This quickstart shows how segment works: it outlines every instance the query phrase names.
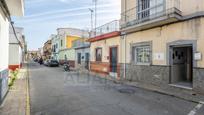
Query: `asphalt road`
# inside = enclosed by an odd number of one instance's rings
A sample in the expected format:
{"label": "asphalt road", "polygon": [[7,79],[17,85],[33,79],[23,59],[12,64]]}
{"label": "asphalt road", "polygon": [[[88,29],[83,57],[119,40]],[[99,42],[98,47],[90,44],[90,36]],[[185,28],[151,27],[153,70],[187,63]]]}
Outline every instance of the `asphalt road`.
{"label": "asphalt road", "polygon": [[76,72],[69,72],[71,73],[64,72],[62,68],[52,68],[43,66],[36,63],[29,63],[30,79],[30,85],[31,107],[31,115],[187,115],[198,104],[196,103],[190,102],[177,98],[137,88],[124,85],[116,84],[110,81],[109,81],[85,74],[80,74]]}

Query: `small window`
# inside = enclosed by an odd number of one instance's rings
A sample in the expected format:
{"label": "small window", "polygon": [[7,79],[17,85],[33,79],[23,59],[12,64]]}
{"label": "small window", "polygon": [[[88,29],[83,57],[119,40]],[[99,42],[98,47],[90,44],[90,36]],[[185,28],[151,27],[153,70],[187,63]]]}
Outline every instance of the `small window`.
{"label": "small window", "polygon": [[138,64],[150,64],[151,62],[151,49],[150,45],[138,45],[140,46],[135,46],[132,48],[133,52],[132,53],[134,54],[132,54],[134,58],[133,59],[134,62]]}
{"label": "small window", "polygon": [[96,54],[95,52],[96,61],[100,61],[101,63],[102,59],[102,48],[96,48]]}

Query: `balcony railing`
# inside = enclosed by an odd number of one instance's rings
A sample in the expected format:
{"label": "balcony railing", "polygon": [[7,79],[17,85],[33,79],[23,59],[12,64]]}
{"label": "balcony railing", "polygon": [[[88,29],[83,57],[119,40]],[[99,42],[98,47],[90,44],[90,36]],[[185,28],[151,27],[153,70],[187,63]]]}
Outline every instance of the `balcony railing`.
{"label": "balcony railing", "polygon": [[119,27],[119,21],[118,20],[114,20],[114,21],[107,23],[91,31],[90,36],[91,38],[105,34],[110,33],[115,31],[119,31],[120,30]]}
{"label": "balcony railing", "polygon": [[182,12],[180,10],[180,0],[143,0],[146,2],[140,3],[135,7],[131,9],[127,10],[121,14],[121,27],[122,29],[130,26],[136,25],[150,21],[166,16],[168,16],[172,14],[175,14],[177,16],[182,16]]}
{"label": "balcony railing", "polygon": [[89,47],[90,45],[90,43],[85,41],[85,39],[78,39],[80,40],[76,40],[71,43],[73,44],[72,47],[74,48],[78,48]]}

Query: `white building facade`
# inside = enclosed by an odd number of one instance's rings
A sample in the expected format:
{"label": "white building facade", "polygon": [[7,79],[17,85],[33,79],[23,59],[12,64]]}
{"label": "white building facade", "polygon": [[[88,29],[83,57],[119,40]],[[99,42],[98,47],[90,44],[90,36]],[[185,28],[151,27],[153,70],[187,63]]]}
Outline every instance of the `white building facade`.
{"label": "white building facade", "polygon": [[4,1],[6,0],[1,0],[0,3],[0,85],[1,83],[0,90],[0,103],[2,103],[2,101],[4,98],[8,90],[8,74],[9,56],[9,22],[11,21],[10,19],[10,15],[13,16],[23,16],[24,12],[24,1],[22,0],[10,0]]}
{"label": "white building facade", "polygon": [[[24,45],[22,44],[25,44],[25,40],[23,35],[23,31],[24,29],[19,27],[15,27],[15,33],[14,32],[12,28],[13,27],[10,27],[9,36],[9,69],[12,70],[16,70],[17,68],[21,68],[22,66],[22,64],[24,60]],[[16,35],[14,34],[16,33]],[[17,35],[17,39],[16,37]]]}
{"label": "white building facade", "polygon": [[59,60],[59,47],[60,43],[59,36],[54,34],[52,34],[50,38],[51,38],[52,46],[52,57],[51,55],[52,59]]}

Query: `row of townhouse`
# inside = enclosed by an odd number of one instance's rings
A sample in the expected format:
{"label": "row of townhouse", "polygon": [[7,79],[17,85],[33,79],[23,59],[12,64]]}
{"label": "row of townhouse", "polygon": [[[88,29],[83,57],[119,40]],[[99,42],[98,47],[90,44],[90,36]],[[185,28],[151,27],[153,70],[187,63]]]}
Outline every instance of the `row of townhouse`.
{"label": "row of townhouse", "polygon": [[11,44],[12,40],[9,39],[9,25],[12,24],[11,20],[11,16],[23,16],[24,12],[24,1],[22,0],[0,0],[0,36],[0,85],[1,83],[0,90],[0,103],[1,103],[5,96],[8,90],[8,80],[9,62],[10,64],[9,57],[14,56],[12,57],[16,57],[12,54],[9,55],[9,49],[13,46],[10,44],[9,46],[9,41]]}
{"label": "row of townhouse", "polygon": [[57,29],[57,35],[51,35],[52,51],[52,58],[59,60],[61,64],[66,60],[70,63],[72,67],[81,67],[89,69],[93,72],[98,73],[122,80],[131,81],[137,84],[141,87],[156,90],[161,92],[179,96],[186,98],[191,95],[204,94],[204,59],[203,61],[204,48],[201,43],[204,43],[204,1],[200,0],[195,1],[191,0],[186,1],[182,0],[121,0],[121,17],[120,21],[115,20],[96,28],[90,32],[82,30],[70,28],[61,28]]}
{"label": "row of townhouse", "polygon": [[203,45],[204,41],[204,0],[128,0],[121,0],[122,7],[121,8],[121,18],[120,23],[117,21],[113,21],[95,29],[88,41],[90,42],[90,70],[94,72],[100,73],[105,75],[109,75],[116,78],[136,82],[141,87],[155,90],[170,94],[185,97],[194,94],[204,94],[204,58],[203,60],[204,49]]}
{"label": "row of townhouse", "polygon": [[[82,44],[80,47],[76,47],[76,44],[80,44],[83,41],[88,38],[89,34],[88,31],[83,30],[74,28],[58,28],[57,31],[57,35],[52,34],[50,38],[51,40],[51,47],[52,51],[51,58],[54,59],[58,60],[61,63],[59,64],[63,64],[66,60],[72,67],[76,67],[78,64],[79,63],[74,60],[77,60],[77,56],[84,57],[82,53],[82,56],[81,54],[79,55],[75,49],[78,48],[85,48],[85,46],[87,46]],[[80,64],[81,62],[81,58],[79,58]]]}
{"label": "row of townhouse", "polygon": [[[43,55],[42,56],[44,60],[49,59],[51,58],[52,48],[51,50],[52,42],[51,40],[47,40],[44,44],[43,49],[42,47],[43,51]],[[40,52],[41,51],[37,52],[40,53]],[[40,49],[39,48],[39,50],[40,50]]]}

